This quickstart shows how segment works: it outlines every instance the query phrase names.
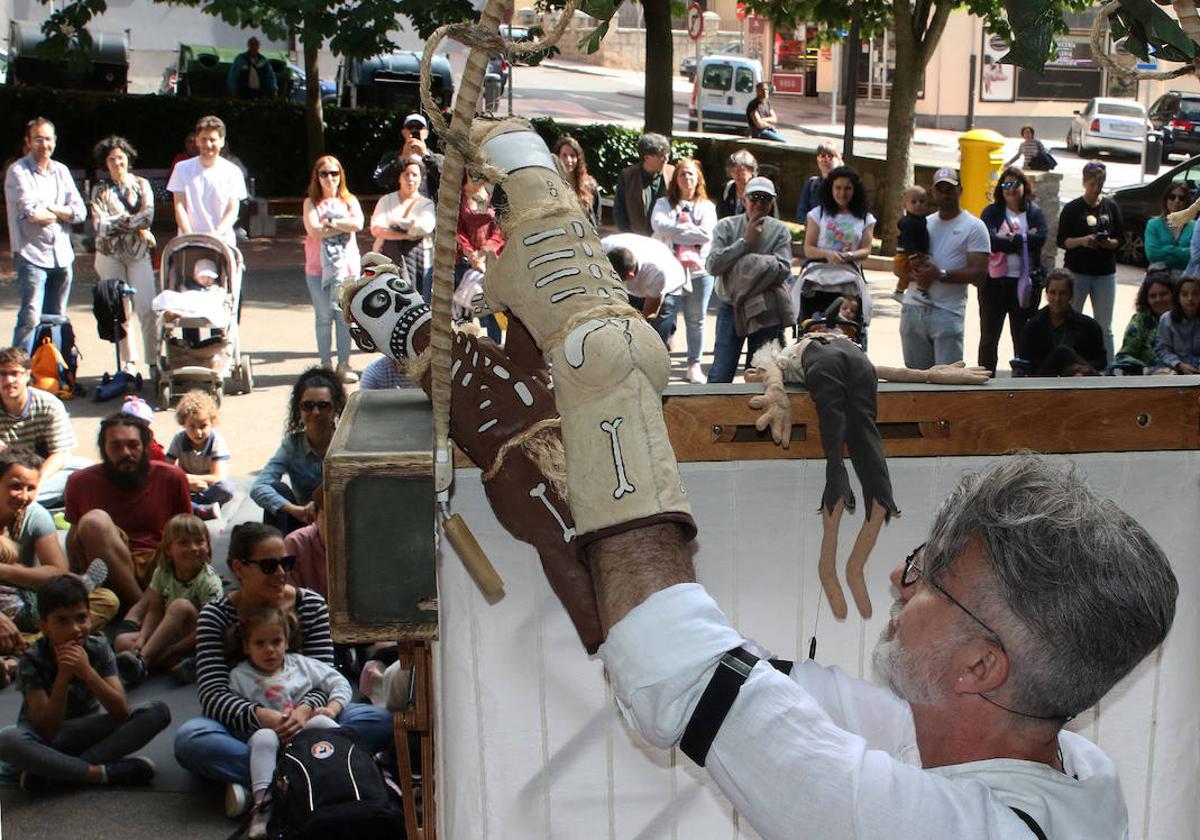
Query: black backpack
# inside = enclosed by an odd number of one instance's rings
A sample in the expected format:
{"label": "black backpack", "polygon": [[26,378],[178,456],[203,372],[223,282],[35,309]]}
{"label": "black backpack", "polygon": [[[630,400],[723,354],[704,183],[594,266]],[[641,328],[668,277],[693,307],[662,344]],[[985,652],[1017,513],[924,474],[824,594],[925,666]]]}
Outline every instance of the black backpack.
{"label": "black backpack", "polygon": [[308,729],[297,734],[280,752],[270,794],[272,811],[268,836],[290,840],[314,840],[332,837],[352,837],[356,840],[402,840],[405,836],[404,819],[398,789],[386,779],[370,754],[339,729]]}

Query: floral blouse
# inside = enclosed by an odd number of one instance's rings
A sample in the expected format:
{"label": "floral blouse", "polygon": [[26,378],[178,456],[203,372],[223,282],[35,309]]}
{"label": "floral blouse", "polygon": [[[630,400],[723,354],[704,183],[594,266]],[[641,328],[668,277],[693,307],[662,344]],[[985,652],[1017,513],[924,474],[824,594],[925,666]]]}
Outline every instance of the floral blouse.
{"label": "floral blouse", "polygon": [[91,212],[96,234],[96,248],[99,253],[124,262],[129,262],[147,258],[154,243],[150,230],[154,216],[154,196],[150,183],[143,177],[134,176],[128,186],[122,189],[109,179],[104,179],[93,188],[90,202]]}

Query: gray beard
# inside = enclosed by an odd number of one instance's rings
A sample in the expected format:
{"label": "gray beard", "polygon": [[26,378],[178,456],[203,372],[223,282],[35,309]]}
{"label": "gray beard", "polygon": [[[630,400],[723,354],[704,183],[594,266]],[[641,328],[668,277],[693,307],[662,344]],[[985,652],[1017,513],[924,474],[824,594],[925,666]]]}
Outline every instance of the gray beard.
{"label": "gray beard", "polygon": [[[944,663],[958,645],[957,638],[944,638],[941,643],[917,653],[901,646],[895,634],[891,640],[886,638],[887,630],[885,626],[872,653],[872,666],[879,680],[895,694],[912,705],[937,705],[946,699],[948,692],[940,685],[944,680]],[[894,604],[892,613],[894,617],[899,611]]]}

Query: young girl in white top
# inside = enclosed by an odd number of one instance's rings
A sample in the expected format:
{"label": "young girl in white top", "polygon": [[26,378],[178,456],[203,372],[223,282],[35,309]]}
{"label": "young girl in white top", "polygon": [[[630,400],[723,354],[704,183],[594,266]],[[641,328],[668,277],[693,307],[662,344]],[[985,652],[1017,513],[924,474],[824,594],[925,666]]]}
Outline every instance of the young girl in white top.
{"label": "young girl in white top", "polygon": [[[275,606],[254,608],[231,626],[226,642],[226,654],[231,663],[240,659],[230,672],[229,685],[231,691],[278,714],[278,721],[273,728],[265,725],[250,736],[250,777],[254,800],[254,810],[248,832],[250,838],[266,838],[269,812],[261,807],[275,770],[280,745],[305,728],[337,728],[336,717],[351,699],[352,691],[349,682],[329,665],[301,654],[288,652],[288,647],[298,630],[296,618]],[[324,691],[330,697],[327,704],[308,712],[304,697],[314,690]]]}

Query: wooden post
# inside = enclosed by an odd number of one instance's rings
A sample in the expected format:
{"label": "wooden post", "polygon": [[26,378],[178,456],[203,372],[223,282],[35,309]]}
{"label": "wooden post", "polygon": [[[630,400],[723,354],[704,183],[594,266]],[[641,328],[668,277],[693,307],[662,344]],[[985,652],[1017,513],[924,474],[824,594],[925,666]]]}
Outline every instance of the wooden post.
{"label": "wooden post", "polygon": [[[436,815],[432,649],[429,641],[400,641],[398,647],[400,667],[412,669],[413,704],[407,710],[394,712],[394,734],[401,789],[403,795],[406,833],[409,840],[437,840]],[[409,733],[418,734],[420,743],[421,801],[419,815],[413,784],[413,771],[409,746]]]}

